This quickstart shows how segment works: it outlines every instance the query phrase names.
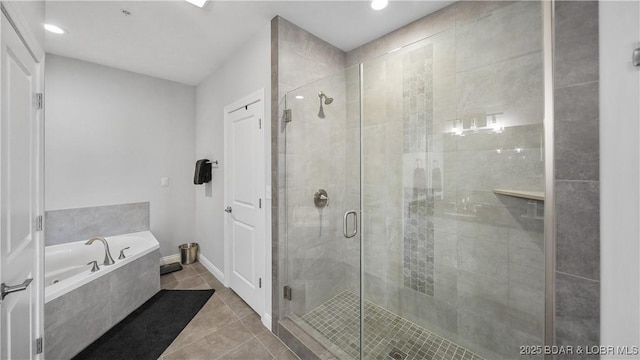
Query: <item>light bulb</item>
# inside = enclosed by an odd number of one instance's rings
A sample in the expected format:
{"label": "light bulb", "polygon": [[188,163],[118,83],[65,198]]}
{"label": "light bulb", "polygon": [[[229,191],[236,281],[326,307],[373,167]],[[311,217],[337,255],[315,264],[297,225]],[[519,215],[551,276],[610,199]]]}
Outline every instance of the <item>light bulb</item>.
{"label": "light bulb", "polygon": [[44,28],[48,31],[55,34],[64,34],[65,32],[63,29],[55,25],[51,24],[44,24]]}
{"label": "light bulb", "polygon": [[388,4],[388,0],[372,0],[371,5],[372,9],[376,10],[380,10],[385,8]]}

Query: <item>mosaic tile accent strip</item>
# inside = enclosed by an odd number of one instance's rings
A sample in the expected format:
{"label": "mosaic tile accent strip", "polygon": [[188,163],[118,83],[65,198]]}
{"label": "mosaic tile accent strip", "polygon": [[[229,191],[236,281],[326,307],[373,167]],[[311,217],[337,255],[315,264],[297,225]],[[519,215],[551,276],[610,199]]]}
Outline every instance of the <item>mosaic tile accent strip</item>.
{"label": "mosaic tile accent strip", "polygon": [[[472,360],[485,360],[476,354],[429,331],[403,318],[370,302],[365,301],[364,315],[365,337],[363,358],[370,359],[389,360],[391,351],[398,350],[407,355],[407,359]],[[344,359],[359,359],[360,346],[359,331],[360,317],[359,306],[360,298],[352,292],[344,291],[328,301],[302,316],[302,320],[319,332],[324,339],[342,350]]]}
{"label": "mosaic tile accent strip", "polygon": [[403,192],[403,217],[404,221],[403,230],[403,278],[404,286],[429,296],[434,296],[434,227],[432,219],[434,204],[433,189],[428,188],[427,173],[424,162],[427,158],[426,154],[433,150],[432,136],[433,124],[433,47],[429,45],[415,50],[405,55],[403,59],[403,122],[404,129],[403,142],[403,153],[416,155],[416,164],[413,174],[413,187],[404,187]]}

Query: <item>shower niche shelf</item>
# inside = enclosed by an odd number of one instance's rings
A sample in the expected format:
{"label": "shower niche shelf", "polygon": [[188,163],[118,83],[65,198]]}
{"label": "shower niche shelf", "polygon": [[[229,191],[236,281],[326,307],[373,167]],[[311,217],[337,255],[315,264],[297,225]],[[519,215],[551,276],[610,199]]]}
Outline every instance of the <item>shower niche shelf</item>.
{"label": "shower niche shelf", "polygon": [[498,189],[494,189],[493,192],[497,194],[509,196],[526,199],[532,200],[545,201],[545,196],[544,192],[540,191],[528,191],[518,190]]}

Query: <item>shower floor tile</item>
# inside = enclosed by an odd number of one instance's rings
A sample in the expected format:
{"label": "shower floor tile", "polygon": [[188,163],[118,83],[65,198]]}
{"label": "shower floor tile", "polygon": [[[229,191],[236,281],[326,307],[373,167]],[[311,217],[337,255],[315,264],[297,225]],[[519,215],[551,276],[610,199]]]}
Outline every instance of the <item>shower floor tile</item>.
{"label": "shower floor tile", "polygon": [[[365,302],[365,328],[364,359],[415,359],[460,360],[484,360],[480,356],[425,329],[403,318],[370,302]],[[337,350],[338,355],[347,359],[358,359],[360,350],[359,337],[360,316],[359,311],[359,297],[350,291],[344,291],[300,318],[321,336],[324,343],[331,344],[330,348]],[[393,351],[398,351],[407,357],[392,357]]]}

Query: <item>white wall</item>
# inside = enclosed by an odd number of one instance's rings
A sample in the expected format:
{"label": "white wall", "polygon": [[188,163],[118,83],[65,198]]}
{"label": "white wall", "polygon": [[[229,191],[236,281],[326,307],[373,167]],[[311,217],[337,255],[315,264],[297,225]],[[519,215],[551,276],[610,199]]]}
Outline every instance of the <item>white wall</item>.
{"label": "white wall", "polygon": [[[177,245],[194,240],[194,207],[193,189],[195,113],[195,88],[190,86],[47,53],[46,63],[45,136],[45,210],[51,210],[150,201],[151,230],[160,242],[160,251],[163,256],[179,253]],[[170,177],[170,187],[160,187],[161,177]]]}
{"label": "white wall", "polygon": [[[640,166],[640,68],[634,68],[631,63],[632,50],[640,46],[640,4],[636,1],[601,1],[600,6],[600,78],[601,206],[601,344],[608,346],[638,346],[640,342],[640,282],[640,259],[639,232],[640,214],[639,202]],[[619,359],[624,357],[618,355],[603,358]],[[637,359],[638,355],[627,357]]]}
{"label": "white wall", "polygon": [[[265,101],[264,117],[270,118],[271,82],[270,45],[271,47],[270,23],[265,23],[263,28],[257,33],[255,37],[245,44],[210,76],[197,87],[196,96],[196,158],[206,158],[219,161],[219,168],[213,170],[212,183],[196,187],[196,240],[201,244],[201,253],[217,268],[216,275],[221,278],[224,268],[224,207],[224,140],[223,107],[260,89],[264,89]],[[264,205],[266,219],[265,224],[266,230],[265,247],[268,257],[265,261],[265,272],[263,278],[263,289],[266,289],[268,302],[265,306],[266,311],[270,312],[271,264],[271,221],[270,216],[271,200],[267,199]],[[266,176],[267,185],[271,185],[270,168],[270,121],[264,121]]]}

